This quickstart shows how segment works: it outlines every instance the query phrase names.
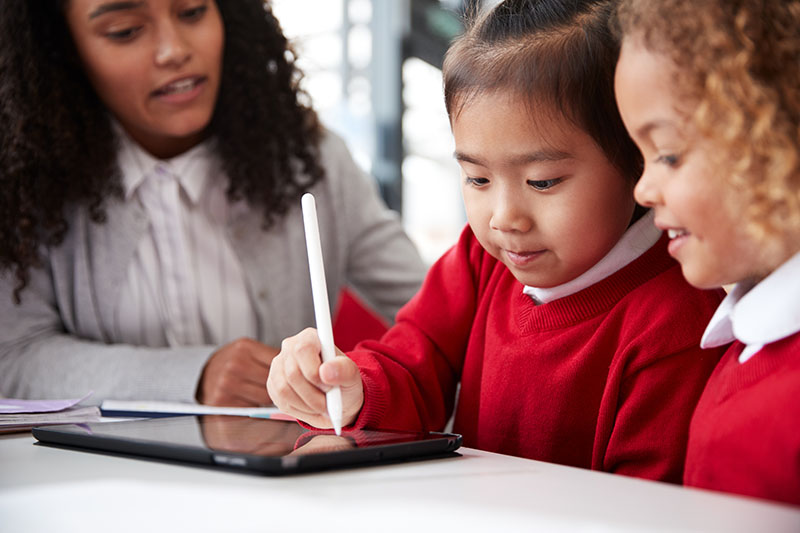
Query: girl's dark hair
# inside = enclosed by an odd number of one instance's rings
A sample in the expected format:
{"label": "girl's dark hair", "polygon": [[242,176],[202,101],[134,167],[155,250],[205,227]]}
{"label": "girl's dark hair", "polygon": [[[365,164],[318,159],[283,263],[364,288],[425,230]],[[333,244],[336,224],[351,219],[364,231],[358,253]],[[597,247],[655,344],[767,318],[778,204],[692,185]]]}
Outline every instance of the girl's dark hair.
{"label": "girl's dark hair", "polygon": [[[0,236],[0,270],[13,270],[16,278],[15,302],[28,282],[30,267],[41,266],[40,247],[60,245],[68,228],[67,211],[74,208],[86,208],[94,222],[102,223],[106,216],[104,204],[107,197],[121,194],[121,177],[116,161],[117,144],[107,110],[98,98],[82,68],[62,11],[68,0],[3,0],[0,21]],[[302,75],[295,65],[295,56],[269,6],[264,0],[216,0],[225,28],[225,46],[220,91],[208,132],[222,161],[230,183],[228,195],[231,200],[243,199],[264,212],[264,229],[270,228],[307,189],[325,176],[318,157],[322,129],[299,84]]]}
{"label": "girl's dark hair", "polygon": [[616,3],[609,0],[506,0],[484,14],[473,17],[466,32],[456,40],[446,54],[443,69],[445,102],[451,121],[472,98],[488,92],[509,90],[526,98],[529,112],[541,105],[562,115],[588,133],[625,177],[635,182],[642,173],[643,162],[640,152],[626,131],[616,104],[614,89],[614,72],[619,53],[619,42],[608,29],[608,22]]}

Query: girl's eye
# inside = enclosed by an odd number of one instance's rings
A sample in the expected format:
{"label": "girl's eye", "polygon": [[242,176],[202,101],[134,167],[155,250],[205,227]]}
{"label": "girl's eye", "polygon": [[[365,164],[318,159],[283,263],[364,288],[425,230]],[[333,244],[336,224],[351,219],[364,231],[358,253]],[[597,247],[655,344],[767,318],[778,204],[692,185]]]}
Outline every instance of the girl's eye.
{"label": "girl's eye", "polygon": [[200,6],[184,10],[180,12],[180,16],[182,19],[192,21],[200,19],[207,11],[207,5],[202,5]]}
{"label": "girl's eye", "polygon": [[526,183],[535,189],[540,191],[547,190],[551,188],[559,183],[564,180],[561,178],[554,178],[556,179],[540,180],[528,180]]}
{"label": "girl's eye", "polygon": [[464,182],[468,185],[471,185],[476,187],[480,187],[488,184],[489,180],[486,178],[480,178],[466,177]]}
{"label": "girl's eye", "polygon": [[670,167],[676,167],[680,164],[680,159],[678,155],[672,154],[666,154],[657,157],[656,162],[662,164],[666,165]]}
{"label": "girl's eye", "polygon": [[136,26],[134,27],[127,28],[120,30],[114,31],[110,31],[106,33],[106,37],[113,41],[122,42],[133,40],[136,36],[141,30],[143,26]]}

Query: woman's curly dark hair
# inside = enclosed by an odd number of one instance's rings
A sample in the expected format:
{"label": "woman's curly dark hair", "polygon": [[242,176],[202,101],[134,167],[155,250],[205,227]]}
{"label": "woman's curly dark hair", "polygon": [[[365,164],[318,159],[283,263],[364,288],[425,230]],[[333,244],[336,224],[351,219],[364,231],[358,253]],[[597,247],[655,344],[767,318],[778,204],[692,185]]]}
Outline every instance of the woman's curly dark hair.
{"label": "woman's curly dark hair", "polygon": [[[84,72],[63,15],[65,0],[3,0],[0,21],[0,271],[13,270],[17,281],[13,296],[17,303],[29,279],[29,268],[41,266],[40,247],[60,245],[68,229],[67,210],[76,207],[87,209],[93,221],[101,223],[105,220],[104,200],[112,195],[121,196],[121,175],[116,162],[117,144],[108,112],[99,99]],[[221,84],[215,110],[207,131],[221,158],[230,183],[227,196],[233,201],[243,199],[264,212],[264,230],[270,227],[310,187],[325,176],[319,160],[319,144],[323,130],[299,85],[302,75],[295,64],[295,55],[268,3],[262,0],[216,0],[225,27],[225,44]]]}

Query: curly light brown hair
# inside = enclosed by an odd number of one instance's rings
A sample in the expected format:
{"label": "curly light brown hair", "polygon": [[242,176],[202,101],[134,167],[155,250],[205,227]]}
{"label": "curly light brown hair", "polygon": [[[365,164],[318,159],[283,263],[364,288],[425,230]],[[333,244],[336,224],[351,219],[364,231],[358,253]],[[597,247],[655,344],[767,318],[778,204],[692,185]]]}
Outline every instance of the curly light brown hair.
{"label": "curly light brown hair", "polygon": [[680,98],[691,110],[689,117],[700,135],[712,140],[722,150],[711,155],[716,166],[731,186],[741,193],[745,210],[742,214],[747,231],[766,246],[788,246],[795,251],[799,243],[779,243],[800,236],[800,0],[621,0],[613,25],[625,37],[640,39],[649,50],[667,56],[676,66],[674,84]]}
{"label": "curly light brown hair", "polygon": [[[17,303],[30,277],[30,268],[41,266],[40,248],[59,245],[69,229],[67,214],[73,207],[87,209],[94,221],[100,223],[108,216],[104,209],[106,198],[121,194],[121,177],[116,161],[117,145],[109,115],[93,89],[81,65],[62,12],[69,0],[3,0],[0,21],[0,271],[12,271],[16,279],[14,298]],[[263,212],[264,229],[273,225],[308,188],[325,176],[318,156],[322,129],[300,86],[301,72],[295,67],[295,55],[268,3],[262,0],[216,0],[226,32],[220,91],[207,133],[220,157],[229,180],[228,197],[232,200],[243,199]]]}

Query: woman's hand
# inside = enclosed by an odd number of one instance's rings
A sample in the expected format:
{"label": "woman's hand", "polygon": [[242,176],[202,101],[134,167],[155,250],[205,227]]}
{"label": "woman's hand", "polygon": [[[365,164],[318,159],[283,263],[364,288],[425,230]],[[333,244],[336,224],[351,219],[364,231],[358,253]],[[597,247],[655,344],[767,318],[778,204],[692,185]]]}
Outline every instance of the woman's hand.
{"label": "woman's hand", "polygon": [[221,347],[211,356],[205,366],[198,388],[197,398],[200,403],[210,405],[255,407],[273,404],[263,385],[269,373],[271,363],[278,353],[278,349],[248,338],[241,338]]}
{"label": "woman's hand", "polygon": [[342,418],[342,426],[351,425],[355,420],[364,402],[363,386],[358,366],[337,348],[337,357],[325,363],[321,362],[321,347],[317,331],[312,328],[307,328],[298,334],[283,341],[279,355],[273,360],[267,381],[267,391],[277,407],[283,412],[318,428],[331,428],[332,424],[327,412],[325,391],[337,385],[341,388],[343,409]]}

